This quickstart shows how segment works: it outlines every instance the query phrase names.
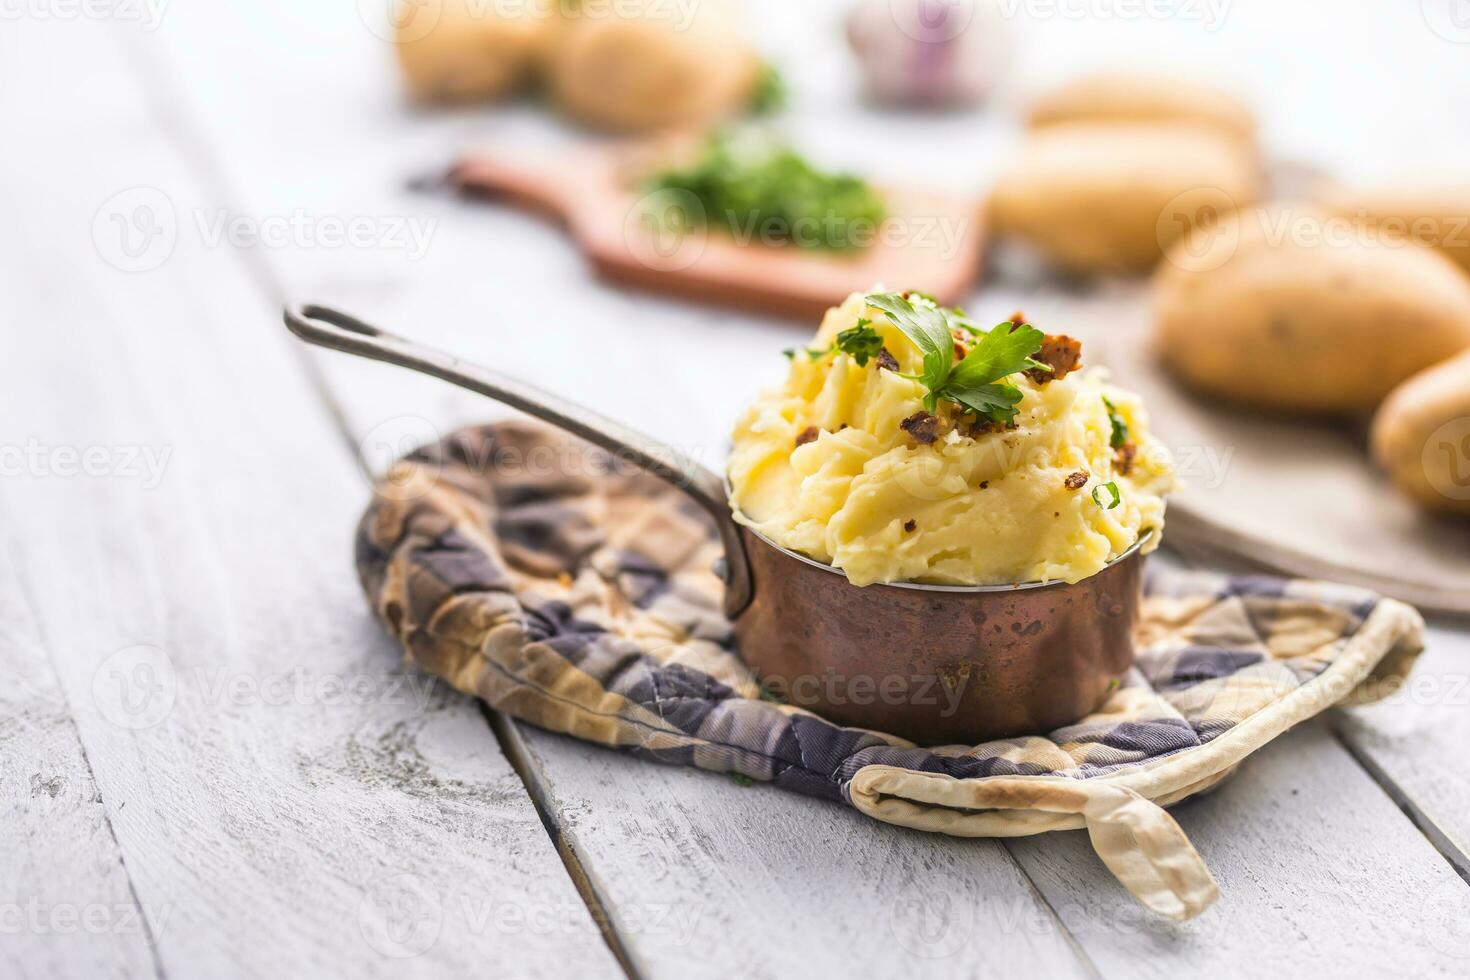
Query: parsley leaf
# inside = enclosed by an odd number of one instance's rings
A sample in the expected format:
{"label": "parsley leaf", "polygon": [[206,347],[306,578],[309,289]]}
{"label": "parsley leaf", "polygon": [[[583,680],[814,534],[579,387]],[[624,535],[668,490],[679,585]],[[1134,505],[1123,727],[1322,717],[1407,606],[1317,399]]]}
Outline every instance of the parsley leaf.
{"label": "parsley leaf", "polygon": [[761,64],[756,82],[750,95],[749,110],[754,115],[768,115],[785,108],[789,100],[789,93],[783,76],[773,64],[766,62]]}
{"label": "parsley leaf", "polygon": [[835,345],[836,349],[853,357],[858,366],[865,366],[869,359],[877,356],[883,345],[883,338],[871,325],[871,321],[865,318],[860,318],[856,326],[842,331],[837,335]]}
{"label": "parsley leaf", "polygon": [[[1121,502],[1121,493],[1115,481],[1111,481],[1093,488],[1091,495],[1093,501],[1100,507],[1106,510],[1115,509]],[[1103,491],[1107,491],[1110,496],[1108,503],[1104,503],[1099,494]]]}
{"label": "parsley leaf", "polygon": [[[923,372],[913,379],[925,384],[924,408],[932,414],[940,398],[950,400],[992,421],[1008,425],[1015,417],[1022,394],[1019,388],[1003,379],[1021,371],[1048,367],[1031,357],[1041,349],[1045,334],[1029,324],[1001,323],[987,332],[981,332],[961,313],[940,309],[931,298],[912,293],[905,295],[887,293],[866,296],[867,304],[883,312],[924,354]],[[978,338],[975,345],[958,364],[954,363],[955,342],[952,331],[957,327]]]}
{"label": "parsley leaf", "polygon": [[1103,401],[1107,411],[1111,429],[1109,444],[1110,448],[1117,449],[1122,447],[1129,441],[1130,433],[1128,425],[1111,400],[1104,396]]}
{"label": "parsley leaf", "polygon": [[936,406],[940,391],[949,379],[954,357],[954,342],[948,320],[942,310],[926,303],[914,304],[901,295],[892,293],[869,294],[866,298],[868,305],[884,312],[905,336],[918,347],[923,355],[923,372],[916,378],[928,389],[924,398],[925,409],[932,413]]}
{"label": "parsley leaf", "polygon": [[977,343],[954,369],[949,383],[966,387],[994,382],[1021,371],[1043,366],[1031,356],[1040,350],[1045,334],[1031,325],[1022,325],[1011,329],[1007,323],[1002,323],[981,336]]}
{"label": "parsley leaf", "polygon": [[952,326],[962,329],[972,337],[978,337],[985,332],[959,307],[948,309],[949,319]]}
{"label": "parsley leaf", "polygon": [[1012,384],[989,383],[975,386],[965,386],[952,383],[943,388],[942,396],[996,422],[1009,423],[1018,413],[1016,406],[1023,396],[1019,388]]}
{"label": "parsley leaf", "polygon": [[708,138],[703,154],[687,165],[679,164],[651,175],[644,183],[643,191],[675,190],[694,197],[703,209],[699,218],[707,227],[725,229],[738,243],[784,243],[803,248],[849,251],[870,246],[888,214],[882,195],[865,181],[853,175],[825,171],[769,133],[757,128],[719,130]]}
{"label": "parsley leaf", "polygon": [[1030,356],[1040,350],[1045,334],[1030,325],[1013,326],[1007,321],[980,335],[977,343],[953,370],[940,395],[963,405],[997,423],[1009,424],[1018,413],[1015,407],[1023,396],[1015,384],[1003,383],[1004,379],[1015,373],[1036,367],[1039,363]]}
{"label": "parsley leaf", "polygon": [[877,356],[883,347],[883,340],[881,335],[871,327],[871,320],[860,318],[856,326],[839,332],[834,343],[826,348],[793,348],[784,350],[783,354],[789,359],[793,359],[798,350],[804,351],[813,362],[835,352],[845,353],[853,357],[859,367],[865,366],[868,360]]}

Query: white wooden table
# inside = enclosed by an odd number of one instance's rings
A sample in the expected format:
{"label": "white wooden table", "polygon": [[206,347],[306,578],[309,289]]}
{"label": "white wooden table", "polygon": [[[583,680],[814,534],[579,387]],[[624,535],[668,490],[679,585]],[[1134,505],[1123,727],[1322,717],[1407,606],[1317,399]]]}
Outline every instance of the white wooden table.
{"label": "white wooden table", "polygon": [[[0,325],[0,912],[0,977],[426,976],[687,978],[694,977],[1470,975],[1470,757],[1470,639],[1437,625],[1414,685],[1389,703],[1307,724],[1248,762],[1225,788],[1176,812],[1224,888],[1220,905],[1187,926],[1151,920],[1108,876],[1079,832],[1005,842],[944,839],[877,824],[835,805],[621,756],[502,719],[401,665],[364,606],[351,570],[351,535],[372,468],[407,446],[502,411],[444,385],[296,346],[278,322],[286,298],[324,301],[573,395],[718,465],[731,418],[807,328],[622,293],[599,284],[557,231],[532,218],[405,189],[471,138],[568,139],[531,106],[422,116],[400,105],[388,51],[349,2],[167,5],[153,30],[133,2],[87,7],[42,1],[6,7],[0,26]],[[1432,30],[1416,5],[1238,3],[1214,31],[1191,19],[1079,17],[1020,6],[1018,90],[1081,66],[1148,52],[1251,76],[1275,151],[1365,173],[1413,157],[1463,161],[1470,96],[1470,45]],[[761,33],[798,88],[790,123],[812,154],[877,175],[980,188],[1012,134],[1009,91],[991,114],[890,116],[858,106],[833,4],[769,2]],[[989,290],[968,305],[998,319],[1022,298],[1039,321],[1066,298]]]}

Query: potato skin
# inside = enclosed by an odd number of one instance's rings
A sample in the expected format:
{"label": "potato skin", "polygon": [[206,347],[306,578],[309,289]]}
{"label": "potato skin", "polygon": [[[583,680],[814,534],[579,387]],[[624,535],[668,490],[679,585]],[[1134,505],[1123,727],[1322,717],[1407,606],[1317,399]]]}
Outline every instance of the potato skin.
{"label": "potato skin", "polygon": [[446,0],[396,19],[395,51],[411,98],[423,103],[464,103],[499,100],[527,83],[537,70],[552,37],[555,19],[536,4],[526,3],[515,16],[501,15],[494,4],[478,5],[467,0]]}
{"label": "potato skin", "polygon": [[1189,219],[1205,205],[1217,212],[1255,201],[1257,188],[1254,160],[1233,141],[1211,130],[1179,125],[1136,125],[1105,123],[1077,123],[1051,127],[1034,134],[1020,149],[992,189],[988,212],[994,233],[1023,239],[1063,271],[1085,275],[1108,272],[1137,273],[1151,270],[1171,242],[1190,228]]}
{"label": "potato skin", "polygon": [[650,5],[642,17],[566,15],[559,26],[548,67],[547,81],[551,98],[563,111],[589,126],[616,131],[638,131],[697,124],[736,114],[748,104],[759,76],[760,62],[741,29],[738,8],[715,0],[702,0],[689,24],[679,23],[667,14],[678,5]]}
{"label": "potato skin", "polygon": [[1430,511],[1470,516],[1470,353],[1465,353],[1417,374],[1395,389],[1382,405],[1374,419],[1371,435],[1371,449],[1375,461],[1387,472],[1396,486]]}
{"label": "potato skin", "polygon": [[1324,228],[1331,217],[1309,205],[1284,203],[1235,213],[1214,229],[1177,242],[1154,278],[1156,342],[1164,362],[1178,378],[1201,392],[1250,406],[1301,414],[1349,414],[1373,409],[1396,385],[1417,372],[1470,347],[1470,283],[1452,263],[1434,250],[1408,244],[1369,244],[1350,235],[1315,241],[1288,228]]}
{"label": "potato skin", "polygon": [[1357,188],[1339,187],[1331,188],[1323,194],[1324,204],[1335,212],[1388,235],[1407,238],[1421,244],[1435,246],[1470,273],[1470,182],[1453,183],[1440,180],[1426,180],[1409,184]]}
{"label": "potato skin", "polygon": [[1151,123],[1181,123],[1210,127],[1246,146],[1254,145],[1256,124],[1251,109],[1230,93],[1189,77],[1137,72],[1113,71],[1086,75],[1072,80],[1052,90],[1034,102],[1028,115],[1028,125],[1034,129],[1080,121]]}

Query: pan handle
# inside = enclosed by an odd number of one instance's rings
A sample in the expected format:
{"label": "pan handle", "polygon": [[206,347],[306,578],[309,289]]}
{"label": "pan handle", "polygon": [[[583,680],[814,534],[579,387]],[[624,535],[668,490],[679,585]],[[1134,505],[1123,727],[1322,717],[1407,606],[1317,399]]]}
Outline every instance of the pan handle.
{"label": "pan handle", "polygon": [[752,596],[752,577],[737,525],[732,519],[724,483],[715,473],[671,448],[610,419],[522,381],[383,331],[340,311],[318,304],[286,307],[283,318],[290,331],[308,343],[408,368],[449,382],[504,403],[600,447],[666,481],[687,494],[714,519],[725,550],[725,613],[732,619],[745,609]]}

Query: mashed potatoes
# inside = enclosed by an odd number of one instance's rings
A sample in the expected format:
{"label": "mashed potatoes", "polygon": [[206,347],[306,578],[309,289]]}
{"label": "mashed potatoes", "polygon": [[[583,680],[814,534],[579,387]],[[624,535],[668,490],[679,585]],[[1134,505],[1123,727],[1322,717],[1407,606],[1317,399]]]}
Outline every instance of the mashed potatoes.
{"label": "mashed potatoes", "polygon": [[924,384],[899,375],[921,373],[923,359],[917,346],[881,312],[856,295],[828,312],[811,348],[828,349],[840,332],[867,318],[882,337],[885,354],[860,367],[852,354],[795,352],[785,384],[762,395],[737,422],[729,470],[735,519],[782,546],[842,569],[854,584],[908,581],[961,585],[1001,584],[1045,580],[1077,581],[1097,572],[1151,529],[1145,549],[1160,543],[1166,494],[1174,485],[1172,461],[1152,435],[1138,398],[1106,384],[1099,371],[1061,372],[1042,383],[1020,373],[1008,378],[1023,393],[1013,427],[979,425],[959,405],[941,399],[931,420],[923,414]]}

